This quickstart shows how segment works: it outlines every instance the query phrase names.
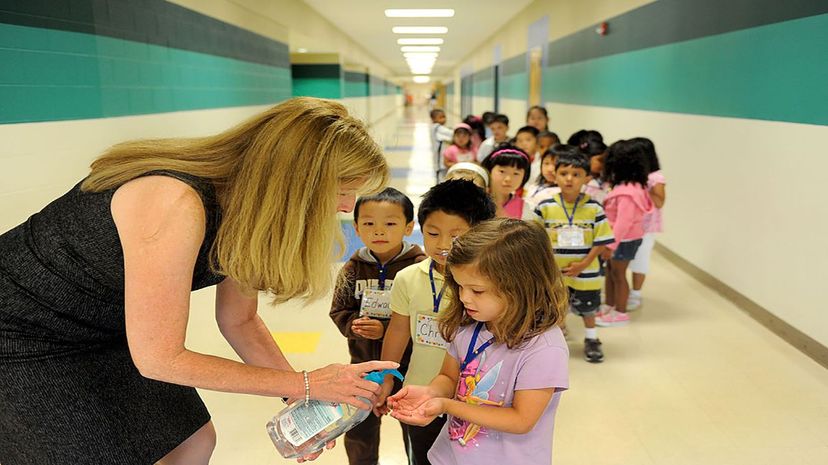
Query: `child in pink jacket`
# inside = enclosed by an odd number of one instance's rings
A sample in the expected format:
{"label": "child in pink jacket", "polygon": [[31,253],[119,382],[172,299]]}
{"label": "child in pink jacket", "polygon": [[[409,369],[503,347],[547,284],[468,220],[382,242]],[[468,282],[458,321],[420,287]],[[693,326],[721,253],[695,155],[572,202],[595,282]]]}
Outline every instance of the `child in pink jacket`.
{"label": "child in pink jacket", "polygon": [[618,326],[627,324],[629,320],[626,309],[629,292],[629,285],[626,279],[626,272],[630,261],[634,259],[645,233],[643,222],[645,215],[651,213],[655,208],[646,188],[648,177],[648,168],[646,154],[640,145],[630,141],[621,140],[611,145],[605,161],[604,172],[605,178],[613,187],[604,202],[604,209],[615,235],[615,243],[609,246],[603,257],[608,262],[605,280],[606,304],[596,318],[596,324],[600,326]]}

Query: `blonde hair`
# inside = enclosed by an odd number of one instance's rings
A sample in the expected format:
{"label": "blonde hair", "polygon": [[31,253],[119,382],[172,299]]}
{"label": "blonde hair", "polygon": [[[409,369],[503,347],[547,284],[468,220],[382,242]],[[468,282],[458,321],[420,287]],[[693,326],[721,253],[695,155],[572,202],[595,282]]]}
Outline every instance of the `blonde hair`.
{"label": "blonde hair", "polygon": [[342,254],[344,242],[336,213],[339,189],[342,184],[361,185],[358,193],[374,193],[388,182],[388,167],[381,148],[370,137],[364,124],[350,115],[344,106],[333,101],[311,98],[295,98],[281,103],[235,127],[219,134],[200,138],[141,140],[126,142],[112,147],[91,164],[92,172],[82,185],[82,190],[97,192],[116,188],[150,171],[169,170],[182,172],[209,180],[215,187],[223,218],[212,251],[212,265],[215,270],[235,280],[251,291],[269,291],[275,304],[296,297],[319,298],[329,290],[331,283],[332,246],[337,243]]}
{"label": "blonde hair", "polygon": [[439,319],[439,329],[445,340],[451,341],[459,327],[475,323],[467,314],[459,296],[459,287],[451,274],[452,267],[471,265],[496,286],[495,292],[506,301],[505,312],[488,327],[498,343],[506,343],[510,349],[556,325],[564,316],[568,306],[568,293],[554,259],[550,241],[544,229],[536,224],[513,219],[500,218],[481,222],[454,241],[447,259],[446,283],[450,300],[448,309]]}

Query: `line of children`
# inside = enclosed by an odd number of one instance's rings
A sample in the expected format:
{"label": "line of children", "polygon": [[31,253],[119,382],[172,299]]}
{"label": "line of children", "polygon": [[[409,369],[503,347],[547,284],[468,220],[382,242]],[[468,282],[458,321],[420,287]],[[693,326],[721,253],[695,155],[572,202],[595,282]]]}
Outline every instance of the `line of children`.
{"label": "line of children", "polygon": [[[381,360],[401,360],[408,342],[413,340],[413,348],[404,385],[427,384],[438,374],[445,355],[446,343],[438,328],[437,319],[445,310],[447,301],[442,298],[446,259],[453,241],[477,223],[494,217],[495,207],[488,195],[473,183],[465,180],[449,180],[432,187],[424,196],[418,211],[418,220],[423,233],[425,250],[428,258],[399,272],[391,293],[390,306],[393,313],[383,343]],[[438,419],[427,425],[403,425],[403,431],[409,462],[415,465],[428,464],[427,453],[439,434],[445,419]],[[386,397],[391,394],[393,382],[390,376],[383,385],[383,389],[374,410],[379,415],[387,413]]]}

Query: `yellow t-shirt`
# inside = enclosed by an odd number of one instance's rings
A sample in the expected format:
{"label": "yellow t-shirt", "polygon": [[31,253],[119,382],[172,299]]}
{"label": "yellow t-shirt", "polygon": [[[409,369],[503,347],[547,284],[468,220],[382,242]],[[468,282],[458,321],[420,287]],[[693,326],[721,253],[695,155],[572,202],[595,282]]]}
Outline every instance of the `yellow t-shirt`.
{"label": "yellow t-shirt", "polygon": [[[446,352],[446,348],[437,347],[420,342],[424,327],[431,321],[431,329],[436,328],[436,317],[443,313],[448,305],[448,299],[444,296],[440,303],[438,312],[433,312],[433,294],[428,272],[433,259],[429,258],[416,264],[411,265],[398,272],[395,277],[390,300],[391,311],[410,318],[410,335],[414,343],[409,366],[404,384],[423,385],[428,385],[441,369]],[[433,273],[435,287],[438,295],[444,284],[444,276],[435,269]]]}

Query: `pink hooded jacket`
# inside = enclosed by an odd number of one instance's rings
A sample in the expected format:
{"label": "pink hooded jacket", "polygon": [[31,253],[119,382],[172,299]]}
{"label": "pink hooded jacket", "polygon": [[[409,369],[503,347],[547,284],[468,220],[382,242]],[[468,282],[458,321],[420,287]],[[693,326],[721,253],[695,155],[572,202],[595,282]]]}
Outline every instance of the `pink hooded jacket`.
{"label": "pink hooded jacket", "polygon": [[616,242],[608,246],[611,250],[615,250],[621,242],[631,241],[643,238],[644,234],[643,220],[646,215],[654,211],[655,207],[646,189],[638,183],[624,183],[614,187],[604,200],[604,210],[612,228]]}

